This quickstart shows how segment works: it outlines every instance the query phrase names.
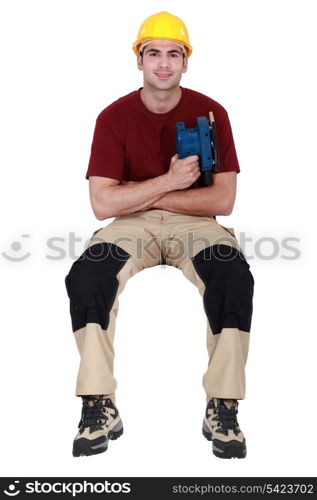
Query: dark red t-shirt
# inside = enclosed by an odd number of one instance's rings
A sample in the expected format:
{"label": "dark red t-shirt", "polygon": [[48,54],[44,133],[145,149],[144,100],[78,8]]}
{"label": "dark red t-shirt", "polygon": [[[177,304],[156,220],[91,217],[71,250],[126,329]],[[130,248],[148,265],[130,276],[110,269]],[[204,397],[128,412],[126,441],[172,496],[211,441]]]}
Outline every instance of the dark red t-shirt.
{"label": "dark red t-shirt", "polygon": [[208,97],[195,91],[181,87],[182,95],[178,104],[169,112],[160,114],[152,112],[145,107],[140,95],[140,89],[130,93],[114,102],[102,111],[97,117],[86,180],[91,176],[99,176],[128,181],[141,181],[162,175],[169,170],[171,157],[176,154],[176,122],[181,121],[185,122],[185,126],[191,128],[197,126],[196,119],[199,115],[209,117],[209,111],[213,112],[216,126],[219,154],[220,172],[236,171],[240,173],[230,122],[226,110],[219,103]]}

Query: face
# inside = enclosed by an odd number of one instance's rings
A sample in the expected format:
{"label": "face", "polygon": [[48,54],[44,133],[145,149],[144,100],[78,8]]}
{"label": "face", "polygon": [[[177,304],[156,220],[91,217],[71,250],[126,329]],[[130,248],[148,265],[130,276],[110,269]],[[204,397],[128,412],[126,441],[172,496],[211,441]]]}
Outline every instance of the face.
{"label": "face", "polygon": [[145,46],[143,53],[143,62],[140,55],[138,56],[137,61],[138,69],[143,71],[144,87],[152,88],[156,90],[170,90],[178,86],[182,76],[182,74],[186,72],[188,61],[186,57],[183,57],[181,48],[175,43],[167,41],[154,41]]}

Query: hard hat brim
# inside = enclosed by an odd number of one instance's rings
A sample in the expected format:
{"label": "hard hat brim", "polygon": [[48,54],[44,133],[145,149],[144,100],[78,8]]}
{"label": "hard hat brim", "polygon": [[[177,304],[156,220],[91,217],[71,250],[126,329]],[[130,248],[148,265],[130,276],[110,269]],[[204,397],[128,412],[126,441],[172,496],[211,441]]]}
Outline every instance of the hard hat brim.
{"label": "hard hat brim", "polygon": [[[158,40],[158,38],[156,37],[148,37],[143,39],[139,39],[133,43],[132,48],[135,54],[139,55],[140,46],[145,42],[149,42]],[[161,40],[164,40],[177,43],[183,45],[186,51],[186,55],[187,59],[191,54],[192,52],[192,48],[193,47],[188,44],[184,43],[184,41],[183,40],[160,37]]]}

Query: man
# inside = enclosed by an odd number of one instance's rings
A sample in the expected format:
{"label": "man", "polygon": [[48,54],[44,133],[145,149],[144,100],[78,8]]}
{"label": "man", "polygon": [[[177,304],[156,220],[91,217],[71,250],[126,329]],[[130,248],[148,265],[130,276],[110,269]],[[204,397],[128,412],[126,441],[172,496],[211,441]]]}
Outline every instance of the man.
{"label": "man", "polygon": [[[162,263],[175,266],[197,287],[203,298],[207,321],[208,368],[203,378],[207,404],[203,425],[203,435],[213,442],[213,453],[220,458],[246,457],[246,441],[237,421],[238,401],[245,398],[245,372],[251,323],[254,280],[232,229],[221,226],[216,219],[216,215],[228,215],[232,212],[236,193],[236,175],[240,171],[227,112],[220,104],[208,97],[180,86],[181,77],[187,70],[189,57],[192,51],[186,28],[181,19],[164,11],[146,18],[132,47],[137,57],[137,68],[143,72],[143,87],[117,100],[101,112],[97,119],[87,175],[92,209],[99,221],[115,217],[113,222],[94,232],[88,247],[72,266],[65,280],[70,303],[72,326],[81,359],[75,394],[83,399],[82,415],[73,447],[73,456],[96,454],[107,450],[109,439],[115,439],[123,433],[123,426],[116,404],[115,393],[117,382],[113,375],[113,342],[119,295],[129,277],[142,270]],[[195,126],[197,116],[207,116],[211,110],[214,116],[218,138],[220,172],[214,173],[212,186],[203,186],[200,182],[199,158],[195,154],[180,160],[175,153],[176,122],[184,121],[187,127]]]}

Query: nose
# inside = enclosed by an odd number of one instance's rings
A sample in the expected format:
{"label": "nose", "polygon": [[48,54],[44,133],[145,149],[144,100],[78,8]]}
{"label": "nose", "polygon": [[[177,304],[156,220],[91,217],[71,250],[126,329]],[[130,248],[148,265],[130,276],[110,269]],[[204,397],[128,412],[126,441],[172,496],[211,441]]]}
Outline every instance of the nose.
{"label": "nose", "polygon": [[169,54],[162,54],[160,58],[159,57],[159,62],[158,66],[161,68],[166,68],[168,67],[170,63],[170,59],[168,55]]}

